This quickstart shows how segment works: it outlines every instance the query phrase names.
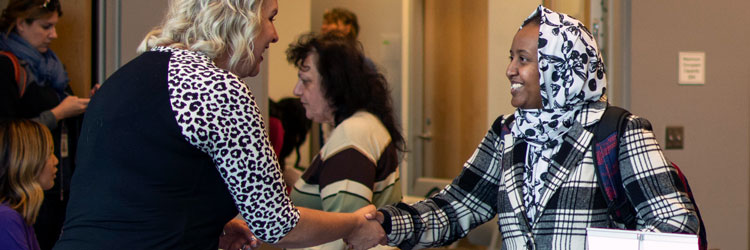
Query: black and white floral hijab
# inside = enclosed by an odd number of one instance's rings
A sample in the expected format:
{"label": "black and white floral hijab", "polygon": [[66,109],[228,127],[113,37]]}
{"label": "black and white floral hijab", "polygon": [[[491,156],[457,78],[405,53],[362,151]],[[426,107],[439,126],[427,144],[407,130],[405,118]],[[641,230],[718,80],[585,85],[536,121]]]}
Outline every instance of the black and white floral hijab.
{"label": "black and white floral hijab", "polygon": [[599,121],[607,105],[590,105],[599,102],[606,102],[605,90],[607,84],[604,65],[596,43],[592,35],[579,20],[562,13],[557,13],[540,5],[527,19],[540,15],[541,19],[539,30],[538,55],[542,104],[542,109],[524,109],[518,108],[515,112],[516,121],[511,129],[513,137],[524,140],[528,143],[526,163],[524,197],[529,218],[532,223],[536,213],[541,209],[538,205],[540,201],[539,192],[544,182],[541,176],[546,173],[552,156],[558,152],[564,136],[576,123],[580,123],[585,127]]}
{"label": "black and white floral hijab", "polygon": [[[541,18],[538,47],[538,56],[543,109],[517,109],[515,113],[517,121],[513,127],[513,137],[522,138],[540,145],[555,146],[562,142],[562,136],[569,130],[576,118],[589,103],[597,102],[604,98],[607,84],[604,65],[597,45],[592,34],[588,31],[580,21],[565,14],[555,12],[540,5],[527,19],[539,14]],[[601,108],[601,112],[597,112],[588,118],[598,121],[605,108]],[[595,121],[583,121],[589,123]]]}

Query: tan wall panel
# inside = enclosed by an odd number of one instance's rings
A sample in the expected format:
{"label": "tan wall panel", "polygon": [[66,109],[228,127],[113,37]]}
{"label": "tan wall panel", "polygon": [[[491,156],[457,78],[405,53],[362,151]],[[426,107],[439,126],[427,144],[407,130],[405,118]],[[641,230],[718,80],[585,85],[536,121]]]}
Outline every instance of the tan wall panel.
{"label": "tan wall panel", "polygon": [[424,65],[424,107],[425,119],[430,119],[430,123],[425,130],[431,132],[433,138],[425,144],[425,173],[427,177],[452,178],[459,173],[464,163],[471,155],[486,131],[487,89],[487,1],[480,0],[455,1],[451,0],[437,0],[433,1],[425,1],[425,31],[424,46],[425,50]]}
{"label": "tan wall panel", "polygon": [[80,97],[88,97],[91,84],[92,72],[92,0],[66,0],[61,2],[63,14],[57,25],[57,29],[58,39],[52,42],[50,46],[52,50],[56,53],[65,66],[70,80],[70,85],[73,90],[74,94]]}

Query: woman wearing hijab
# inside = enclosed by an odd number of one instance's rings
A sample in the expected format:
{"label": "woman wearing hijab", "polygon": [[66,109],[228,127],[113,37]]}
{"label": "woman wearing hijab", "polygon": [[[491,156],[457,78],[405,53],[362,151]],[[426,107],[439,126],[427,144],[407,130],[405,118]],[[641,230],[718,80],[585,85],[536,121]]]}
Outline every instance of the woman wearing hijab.
{"label": "woman wearing hijab", "polygon": [[[603,194],[598,184],[592,151],[592,130],[599,122],[607,106],[605,91],[607,83],[602,60],[593,37],[581,22],[567,15],[539,6],[515,35],[510,52],[510,62],[506,74],[511,83],[512,105],[517,108],[513,116],[502,116],[497,122],[507,122],[514,117],[510,130],[504,137],[490,130],[459,176],[452,183],[435,196],[412,205],[402,204],[382,208],[372,217],[381,222],[381,228],[371,224],[371,232],[385,232],[388,236],[379,242],[406,249],[445,246],[465,236],[471,229],[488,221],[497,214],[504,249],[585,249],[586,227],[625,228],[611,220]],[[626,130],[620,140],[620,169],[624,185],[638,215],[636,229],[644,231],[673,232],[696,234],[699,229],[699,222],[689,198],[675,186],[675,170],[664,158],[647,120],[632,115],[627,118]],[[350,244],[366,247],[376,243],[349,239]]]}
{"label": "woman wearing hijab", "polygon": [[61,62],[49,46],[52,41],[57,38],[56,25],[62,14],[59,0],[11,0],[0,16],[0,96],[0,118],[22,118],[31,119],[41,123],[51,130],[56,157],[61,160],[54,187],[46,191],[39,215],[34,226],[42,250],[51,249],[59,237],[64,219],[66,206],[68,200],[72,173],[75,168],[75,153],[80,121],[79,117],[86,109],[89,99],[75,97],[70,90],[68,77]]}

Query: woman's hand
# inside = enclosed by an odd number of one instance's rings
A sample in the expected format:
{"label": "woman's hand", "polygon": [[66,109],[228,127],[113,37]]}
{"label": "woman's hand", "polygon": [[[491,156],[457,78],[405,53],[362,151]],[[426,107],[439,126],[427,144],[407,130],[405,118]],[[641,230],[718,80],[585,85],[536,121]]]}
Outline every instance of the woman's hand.
{"label": "woman's hand", "polygon": [[67,118],[82,114],[86,109],[90,99],[88,98],[80,98],[76,96],[67,96],[63,101],[51,110],[53,114],[58,121]]}
{"label": "woman's hand", "polygon": [[384,231],[381,225],[384,219],[384,217],[382,213],[375,210],[374,206],[370,205],[355,211],[357,215],[364,219],[356,229],[347,236],[344,240],[349,246],[350,249],[361,250],[369,249],[380,244],[383,245],[387,244],[387,239]]}
{"label": "woman's hand", "polygon": [[220,236],[219,241],[219,248],[227,250],[251,250],[260,247],[261,241],[256,238],[250,231],[248,227],[246,222],[242,219],[234,218],[224,226],[224,233]]}
{"label": "woman's hand", "polygon": [[88,97],[93,97],[96,92],[100,89],[101,85],[101,84],[98,83],[96,84],[92,87],[90,91],[90,96]]}

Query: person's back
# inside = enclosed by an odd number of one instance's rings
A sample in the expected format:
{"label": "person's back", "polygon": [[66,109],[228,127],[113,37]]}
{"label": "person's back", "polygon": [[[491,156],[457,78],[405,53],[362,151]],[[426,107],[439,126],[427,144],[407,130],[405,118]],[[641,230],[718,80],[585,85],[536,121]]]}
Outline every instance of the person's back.
{"label": "person's back", "polygon": [[192,65],[205,70],[184,74],[186,78],[200,74],[227,75],[213,65],[206,57],[201,58],[197,53],[176,49],[163,49],[144,53],[120,69],[108,79],[91,103],[83,126],[78,155],[79,165],[73,180],[71,199],[63,234],[55,249],[92,249],[107,245],[112,249],[216,249],[217,241],[208,239],[219,236],[223,224],[230,220],[237,212],[231,197],[211,157],[189,143],[179,126],[171,102],[178,100],[170,97],[170,92],[180,91],[187,94],[192,89],[185,89],[188,85],[167,85],[168,79],[176,80],[173,75],[168,75],[168,68],[180,71],[179,66],[170,67],[170,63],[185,60],[193,61]]}

